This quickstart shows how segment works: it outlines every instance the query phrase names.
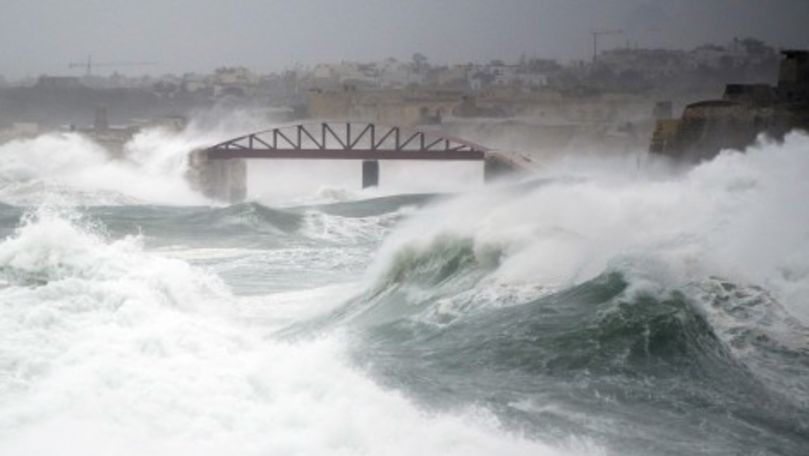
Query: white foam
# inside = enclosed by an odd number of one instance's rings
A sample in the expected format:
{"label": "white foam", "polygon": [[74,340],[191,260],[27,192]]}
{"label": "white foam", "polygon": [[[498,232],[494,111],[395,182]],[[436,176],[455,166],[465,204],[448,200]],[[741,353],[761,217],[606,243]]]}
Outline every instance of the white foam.
{"label": "white foam", "polygon": [[190,189],[183,178],[185,155],[190,149],[188,141],[170,140],[172,134],[159,130],[150,130],[136,137],[129,147],[133,152],[133,161],[115,160],[110,158],[105,150],[85,137],[75,134],[46,134],[33,139],[13,141],[0,146],[0,153],[4,158],[0,166],[0,200],[8,203],[24,205],[35,205],[44,201],[66,205],[79,204],[124,204],[136,202],[153,202],[171,204],[199,204],[206,201]]}
{"label": "white foam", "polygon": [[330,214],[315,210],[309,210],[304,213],[303,225],[300,230],[301,234],[310,238],[340,243],[346,243],[353,244],[370,241],[375,242],[381,239],[404,217],[414,212],[413,207],[403,207],[395,211],[375,216],[357,217],[346,217]]}
{"label": "white foam", "polygon": [[[217,279],[182,261],[143,251],[136,237],[111,242],[83,227],[81,220],[58,211],[41,210],[0,246],[0,275],[10,280],[0,291],[0,455],[63,454],[231,454],[235,455],[268,454],[543,454],[600,453],[595,447],[578,441],[559,449],[504,431],[489,413],[473,408],[446,415],[424,412],[399,393],[381,388],[352,366],[346,355],[346,340],[338,334],[292,343],[271,339],[262,325],[245,324],[238,300]],[[292,316],[289,303],[301,299],[325,300],[341,296],[335,289],[267,301]]]}
{"label": "white foam", "polygon": [[192,120],[185,129],[178,131],[162,128],[145,128],[124,145],[123,158],[114,158],[118,154],[107,150],[87,137],[77,133],[47,133],[32,139],[15,140],[0,145],[0,201],[11,204],[36,206],[46,200],[49,204],[76,205],[105,205],[143,203],[182,205],[211,204],[209,200],[191,189],[185,177],[189,152],[247,132],[263,128],[269,120],[255,113],[242,111],[230,111],[220,114],[213,123],[205,121],[205,113]]}
{"label": "white foam", "polygon": [[805,134],[790,134],[783,145],[763,142],[744,153],[728,152],[685,173],[661,172],[659,164],[649,163],[649,174],[626,168],[625,160],[619,158],[620,166],[609,166],[610,160],[570,160],[545,168],[540,176],[549,182],[531,189],[487,188],[423,210],[394,232],[386,243],[371,274],[374,278],[384,271],[401,248],[429,249],[432,241],[447,234],[473,239],[479,255],[489,255],[492,249],[502,251],[501,264],[494,275],[500,282],[538,284],[549,287],[564,287],[590,279],[612,265],[649,274],[660,268],[658,279],[669,282],[718,275],[768,288],[798,316],[809,322],[809,207],[806,202],[809,189],[809,139]]}

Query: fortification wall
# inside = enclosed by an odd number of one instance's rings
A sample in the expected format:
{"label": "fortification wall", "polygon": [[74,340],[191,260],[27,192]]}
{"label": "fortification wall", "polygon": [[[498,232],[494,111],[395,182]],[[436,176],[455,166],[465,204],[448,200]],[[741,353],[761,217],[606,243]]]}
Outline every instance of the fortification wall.
{"label": "fortification wall", "polygon": [[787,132],[796,129],[809,129],[809,90],[809,51],[784,51],[778,87],[759,84],[728,84],[722,99],[695,103],[686,107],[681,118],[676,121],[658,120],[650,147],[651,152],[670,156],[679,160],[697,161],[711,158],[724,149],[743,150],[754,142],[759,135],[766,135],[776,140],[781,140]]}

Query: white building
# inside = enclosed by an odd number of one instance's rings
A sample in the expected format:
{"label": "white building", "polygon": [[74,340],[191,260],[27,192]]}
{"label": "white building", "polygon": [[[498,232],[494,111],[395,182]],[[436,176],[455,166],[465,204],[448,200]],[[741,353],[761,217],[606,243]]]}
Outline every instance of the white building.
{"label": "white building", "polygon": [[480,90],[487,87],[520,87],[528,89],[535,89],[548,85],[548,76],[544,73],[528,71],[525,67],[518,65],[503,65],[474,65],[467,68],[467,76],[470,88],[474,90]]}
{"label": "white building", "polygon": [[260,80],[260,76],[252,72],[248,69],[244,67],[222,67],[215,70],[212,83],[219,85],[227,86],[228,85],[256,85]]}
{"label": "white building", "polygon": [[379,65],[379,86],[386,88],[404,87],[413,84],[421,84],[424,80],[423,74],[416,72],[410,64],[403,63],[393,59],[387,59]]}

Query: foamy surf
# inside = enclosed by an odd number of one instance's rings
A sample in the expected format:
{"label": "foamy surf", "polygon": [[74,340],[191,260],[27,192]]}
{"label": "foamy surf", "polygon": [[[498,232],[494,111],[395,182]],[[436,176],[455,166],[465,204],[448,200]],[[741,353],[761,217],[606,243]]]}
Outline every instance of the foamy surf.
{"label": "foamy surf", "polygon": [[[763,143],[745,153],[726,153],[693,169],[676,172],[654,163],[627,171],[623,161],[571,160],[547,167],[538,178],[458,194],[328,195],[301,206],[306,194],[276,208],[254,202],[222,207],[201,206],[170,190],[182,184],[172,141],[155,132],[140,138],[127,171],[165,182],[158,195],[141,192],[124,181],[89,188],[77,175],[111,165],[78,138],[40,138],[26,171],[0,183],[0,195],[14,194],[0,208],[0,326],[0,454],[175,454],[179,452],[210,454],[708,454],[716,447],[727,453],[798,454],[808,445],[809,392],[801,379],[809,375],[807,336],[807,212],[799,210],[807,190],[807,137],[792,134],[784,144]],[[34,165],[66,142],[82,149],[71,153],[87,162]],[[139,201],[76,208],[85,197],[98,203],[116,193]],[[60,186],[39,191],[49,173]]]}
{"label": "foamy surf", "polygon": [[[180,451],[207,454],[403,454],[440,451],[445,454],[568,454],[568,449],[556,449],[504,431],[492,414],[473,408],[453,414],[423,412],[397,392],[383,389],[353,367],[346,354],[346,341],[336,335],[291,343],[266,338],[266,329],[239,322],[227,313],[239,300],[215,277],[182,261],[144,251],[136,239],[109,240],[82,225],[82,220],[44,209],[26,218],[15,234],[0,244],[0,272],[7,283],[0,291],[0,333],[4,334],[0,354],[0,451],[4,454],[47,454],[66,451],[70,454],[175,454]],[[570,444],[584,451],[587,443]]]}

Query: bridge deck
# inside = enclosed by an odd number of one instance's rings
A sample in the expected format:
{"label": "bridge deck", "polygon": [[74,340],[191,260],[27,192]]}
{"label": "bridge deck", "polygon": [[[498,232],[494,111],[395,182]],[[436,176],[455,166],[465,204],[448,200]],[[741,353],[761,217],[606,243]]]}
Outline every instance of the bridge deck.
{"label": "bridge deck", "polygon": [[484,160],[486,154],[482,151],[423,150],[361,149],[341,150],[305,149],[208,149],[208,158],[216,160],[242,158],[275,159],[358,160],[423,160],[446,161],[477,161]]}

